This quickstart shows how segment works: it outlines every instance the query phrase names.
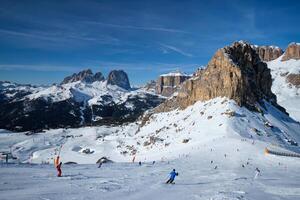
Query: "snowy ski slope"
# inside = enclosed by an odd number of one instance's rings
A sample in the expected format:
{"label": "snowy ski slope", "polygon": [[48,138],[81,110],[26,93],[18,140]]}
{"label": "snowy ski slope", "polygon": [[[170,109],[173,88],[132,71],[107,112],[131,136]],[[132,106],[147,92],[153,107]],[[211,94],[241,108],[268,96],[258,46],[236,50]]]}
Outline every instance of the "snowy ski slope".
{"label": "snowy ski slope", "polygon": [[[150,199],[296,199],[300,198],[300,159],[293,157],[284,157],[263,154],[266,147],[286,152],[300,153],[300,148],[294,145],[300,142],[300,124],[267,103],[265,104],[264,113],[251,112],[245,108],[237,106],[234,101],[223,98],[218,98],[205,102],[198,102],[184,110],[176,110],[166,113],[159,113],[152,115],[146,123],[142,126],[140,122],[114,127],[88,127],[76,129],[58,129],[27,136],[23,133],[10,133],[3,129],[0,134],[0,151],[12,151],[18,158],[20,162],[29,163],[49,163],[49,165],[6,165],[2,164],[0,169],[1,199]],[[56,155],[62,145],[60,157],[63,162],[76,162],[81,165],[63,165],[63,178],[57,178],[53,163],[53,159]],[[174,167],[179,173],[174,185],[164,185],[169,173]],[[110,164],[104,164],[101,168],[97,168],[96,161],[103,156],[107,156],[116,163]],[[262,172],[261,176],[254,180],[254,171],[257,166]],[[82,153],[86,148],[90,149],[91,154]],[[132,161],[134,152],[136,156],[134,164]],[[142,166],[138,166],[138,161],[142,161]],[[152,161],[156,161],[153,166]]]}
{"label": "snowy ski slope", "polygon": [[272,79],[273,77],[272,91],[276,94],[278,103],[285,108],[292,118],[297,119],[295,120],[300,121],[300,90],[299,86],[298,88],[286,82],[286,76],[291,73],[294,74],[300,74],[300,60],[296,60],[292,59],[285,61],[281,61],[283,55],[275,60],[274,60],[267,63],[269,68],[271,69]]}

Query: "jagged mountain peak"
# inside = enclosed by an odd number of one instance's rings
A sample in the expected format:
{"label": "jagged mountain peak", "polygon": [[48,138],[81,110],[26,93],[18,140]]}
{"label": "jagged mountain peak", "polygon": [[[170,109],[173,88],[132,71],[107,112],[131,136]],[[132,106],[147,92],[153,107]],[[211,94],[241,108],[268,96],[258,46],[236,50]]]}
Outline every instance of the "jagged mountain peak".
{"label": "jagged mountain peak", "polygon": [[300,58],[300,43],[293,42],[289,44],[281,60],[284,61],[292,59],[297,60],[299,60]]}
{"label": "jagged mountain peak", "polygon": [[107,80],[107,84],[114,85],[116,85],[122,88],[127,90],[131,89],[128,76],[126,72],[122,70],[112,70],[109,74]]}
{"label": "jagged mountain peak", "polygon": [[251,109],[255,108],[257,103],[265,99],[270,102],[271,102],[283,111],[285,110],[276,104],[276,97],[271,90],[272,80],[271,75],[266,63],[262,62],[255,50],[251,46],[249,43],[243,41],[239,41],[218,50],[208,64],[207,68],[201,71],[198,76],[187,80],[183,84],[177,96],[167,101],[158,107],[158,111],[172,110],[178,107],[183,108],[193,104],[197,101],[209,100],[218,97],[227,97],[236,101],[238,105],[247,107]]}
{"label": "jagged mountain peak", "polygon": [[62,84],[73,83],[71,82],[81,81],[85,82],[90,83],[97,81],[101,81],[105,80],[105,79],[101,72],[98,72],[95,74],[94,75],[91,69],[85,69],[87,70],[83,70],[77,73],[72,74],[71,76],[67,76],[61,83]]}
{"label": "jagged mountain peak", "polygon": [[121,70],[113,70],[110,74],[109,79],[105,82],[103,75],[99,72],[94,74],[89,68],[66,78],[62,84],[42,87],[36,87],[12,84],[4,82],[0,82],[0,128],[2,128],[19,131],[38,130],[50,128],[69,127],[77,127],[89,125],[112,124],[117,123],[119,124],[137,119],[140,115],[148,109],[151,109],[161,103],[164,99],[159,96],[141,89],[130,89],[130,86],[127,74]]}
{"label": "jagged mountain peak", "polygon": [[260,46],[256,45],[252,45],[252,48],[256,50],[256,51],[259,55],[261,59],[262,60],[266,62],[274,60],[281,56],[284,52],[280,47],[273,45],[266,45]]}

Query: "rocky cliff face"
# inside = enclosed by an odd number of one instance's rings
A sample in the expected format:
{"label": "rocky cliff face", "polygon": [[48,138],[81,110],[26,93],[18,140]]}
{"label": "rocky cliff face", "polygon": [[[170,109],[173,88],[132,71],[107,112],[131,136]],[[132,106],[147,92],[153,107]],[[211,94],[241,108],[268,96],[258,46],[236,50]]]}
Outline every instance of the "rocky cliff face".
{"label": "rocky cliff face", "polygon": [[285,110],[276,104],[276,97],[271,90],[272,80],[270,72],[266,64],[262,62],[255,50],[251,46],[250,44],[243,42],[236,42],[231,45],[218,50],[208,64],[206,69],[202,70],[198,75],[184,82],[177,96],[167,101],[158,107],[155,111],[164,111],[171,110],[177,107],[184,108],[195,103],[195,102],[200,100],[202,101],[211,99],[217,97],[227,97],[236,101],[241,106],[245,106],[251,109],[255,109],[257,103],[262,101],[263,99],[272,103],[282,110]]}
{"label": "rocky cliff face", "polygon": [[173,93],[178,91],[180,87],[181,84],[191,76],[189,76],[180,72],[176,72],[172,73],[166,74],[159,76],[156,83],[156,93],[168,97],[172,95],[173,95]]}
{"label": "rocky cliff face", "polygon": [[[290,43],[287,48],[286,51],[283,56],[281,60],[282,61],[286,61],[291,59],[298,60],[300,59],[300,43]],[[289,73],[286,78],[286,81],[291,84],[298,88],[300,88],[300,74],[298,73]]]}
{"label": "rocky cliff face", "polygon": [[87,83],[91,83],[95,81],[101,81],[105,80],[101,72],[97,72],[96,74],[92,74],[94,73],[89,69],[81,71],[78,73],[74,73],[73,75],[65,77],[61,84],[65,84],[78,81],[82,81]]}
{"label": "rocky cliff face", "polygon": [[110,72],[107,79],[107,84],[116,85],[122,88],[127,90],[131,88],[130,85],[128,77],[126,73],[122,70],[114,70]]}
{"label": "rocky cliff face", "polygon": [[266,61],[266,62],[277,59],[279,57],[284,53],[282,49],[278,47],[274,46],[260,46],[252,45],[252,47],[257,53],[262,61]]}
{"label": "rocky cliff face", "polygon": [[300,59],[300,43],[290,43],[285,52],[283,58],[282,56],[282,61],[287,61],[285,60],[293,59],[297,60]]}

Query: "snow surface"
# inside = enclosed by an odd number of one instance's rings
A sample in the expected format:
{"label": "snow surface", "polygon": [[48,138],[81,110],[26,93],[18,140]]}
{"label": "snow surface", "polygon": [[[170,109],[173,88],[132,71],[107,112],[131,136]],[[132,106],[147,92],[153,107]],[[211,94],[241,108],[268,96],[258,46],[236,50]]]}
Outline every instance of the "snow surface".
{"label": "snow surface", "polygon": [[191,76],[187,74],[179,71],[174,71],[176,72],[171,72],[166,74],[162,74],[159,76]]}
{"label": "snow surface", "polygon": [[[246,165],[242,155],[230,155],[236,158],[221,158],[217,150],[204,155],[200,154],[196,157],[186,157],[168,162],[158,162],[153,165],[150,163],[143,163],[141,167],[136,163],[123,163],[103,164],[101,168],[97,168],[97,165],[63,165],[63,177],[57,178],[53,165],[0,165],[0,181],[1,189],[0,198],[3,200],[18,200],[27,199],[36,200],[45,199],[49,200],[62,199],[89,199],[93,200],[122,199],[134,200],[145,199],[168,199],[172,200],[177,199],[206,200],[211,199],[218,200],[231,199],[229,200],[251,199],[256,200],[299,199],[300,195],[300,188],[299,183],[300,179],[299,166],[300,163],[290,158],[268,157],[253,154],[249,159],[250,164]],[[174,167],[179,173],[174,185],[167,185],[163,183],[168,179],[168,174]],[[258,166],[262,173],[257,179],[254,179],[254,169]],[[215,161],[212,165],[207,154]],[[245,163],[244,169],[240,164]],[[213,168],[217,165],[217,169]]]}
{"label": "snow surface", "polygon": [[[300,199],[300,159],[293,157],[282,157],[264,154],[265,146],[279,151],[300,153],[300,147],[292,145],[289,141],[300,143],[300,124],[278,110],[266,102],[263,114],[256,112],[251,112],[245,108],[237,106],[234,101],[223,98],[217,98],[204,102],[198,102],[184,110],[177,110],[152,115],[146,123],[142,126],[140,121],[121,126],[111,127],[107,126],[72,129],[58,129],[27,136],[23,133],[13,133],[4,130],[0,131],[0,151],[12,151],[14,155],[18,157],[18,162],[40,164],[36,165],[23,164],[19,165],[8,165],[2,164],[0,169],[1,199],[154,199]],[[63,178],[55,178],[55,170],[52,163],[61,146],[60,156],[63,163],[70,162],[76,162],[80,165],[63,165]],[[168,174],[174,167],[179,173],[174,185],[165,185]],[[104,155],[117,163],[104,164],[101,168],[97,168],[96,161]],[[253,179],[256,166],[263,172],[257,179]],[[90,149],[91,154],[82,153],[86,149]],[[135,163],[131,163],[135,152]],[[137,166],[139,161],[143,162],[142,166]],[[152,160],[157,162],[152,166]],[[39,163],[50,163],[43,165]]]}
{"label": "snow surface", "polygon": [[36,92],[45,88],[45,87],[40,86],[24,85],[4,81],[0,81],[0,90],[2,90],[4,91],[7,98],[14,98],[16,94],[23,93],[31,93]]}
{"label": "snow surface", "polygon": [[297,119],[295,120],[300,121],[300,88],[298,88],[286,82],[286,76],[291,73],[296,74],[300,74],[300,60],[296,60],[292,59],[285,61],[281,61],[283,54],[282,56],[274,60],[267,63],[269,68],[271,69],[271,72],[273,80],[272,87],[272,91],[276,94],[278,103],[285,108],[292,118]]}
{"label": "snow surface", "polygon": [[277,49],[282,49],[280,47],[273,45],[261,45],[263,46],[255,45],[251,45],[251,47],[258,48],[258,47],[262,48],[266,48]]}
{"label": "snow surface", "polygon": [[[246,108],[237,106],[234,101],[223,98],[218,98],[205,102],[198,102],[184,110],[176,110],[164,113],[153,114],[143,127],[140,122],[132,123],[122,126],[110,127],[112,126],[88,127],[73,129],[56,129],[27,136],[22,133],[5,132],[0,134],[0,150],[5,151],[11,149],[21,162],[38,163],[52,163],[53,158],[58,148],[63,145],[61,152],[64,157],[64,162],[72,161],[83,164],[89,164],[94,163],[103,156],[108,157],[114,161],[125,162],[131,161],[133,154],[137,154],[137,159],[144,161],[176,159],[183,152],[193,152],[193,149],[203,145],[210,145],[214,144],[218,141],[232,143],[238,142],[242,139],[248,141],[244,144],[251,144],[255,141],[260,142],[259,151],[263,151],[265,147],[272,145],[281,148],[300,153],[300,147],[292,145],[288,141],[300,142],[300,124],[267,103],[264,116],[255,112],[251,112]],[[95,152],[92,154],[85,154],[79,151],[74,151],[75,146],[84,149],[89,148]],[[183,144],[184,139],[189,141]]]}

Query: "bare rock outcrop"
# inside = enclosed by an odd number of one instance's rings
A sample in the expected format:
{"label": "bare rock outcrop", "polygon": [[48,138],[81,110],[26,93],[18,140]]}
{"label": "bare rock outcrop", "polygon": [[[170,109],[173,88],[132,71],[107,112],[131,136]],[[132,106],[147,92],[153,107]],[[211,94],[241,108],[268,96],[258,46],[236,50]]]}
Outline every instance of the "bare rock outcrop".
{"label": "bare rock outcrop", "polygon": [[272,80],[269,67],[268,68],[266,63],[262,62],[255,50],[251,46],[250,44],[240,41],[241,42],[236,42],[231,45],[218,50],[208,64],[206,69],[202,70],[198,75],[184,82],[177,96],[168,100],[156,108],[157,112],[172,110],[176,108],[180,108],[183,109],[199,100],[203,101],[218,97],[227,97],[236,101],[238,105],[245,106],[250,109],[256,109],[256,104],[264,99],[270,102],[283,111],[285,110],[276,103],[276,97],[271,90]]}
{"label": "bare rock outcrop", "polygon": [[92,74],[94,73],[89,69],[81,71],[78,73],[74,73],[73,75],[65,77],[61,84],[65,84],[74,82],[79,81],[83,81],[89,83],[91,83],[95,81],[103,81],[105,79],[101,72],[97,72],[96,74]]}
{"label": "bare rock outcrop", "polygon": [[148,81],[150,82],[147,82],[143,88],[147,91],[155,93],[156,91],[155,92],[156,88],[156,81],[152,80]]}
{"label": "bare rock outcrop", "polygon": [[114,70],[110,72],[107,79],[107,84],[114,85],[116,85],[122,88],[127,90],[131,88],[130,85],[129,80],[127,74],[127,73],[122,70]]}
{"label": "bare rock outcrop", "polygon": [[266,61],[266,62],[277,59],[279,57],[284,53],[282,49],[276,46],[260,46],[252,45],[252,47],[257,53],[262,61]]}
{"label": "bare rock outcrop", "polygon": [[287,48],[285,52],[283,58],[282,56],[282,61],[285,61],[291,59],[296,59],[296,60],[300,59],[300,43],[290,43]]}
{"label": "bare rock outcrop", "polygon": [[300,74],[296,74],[290,73],[292,74],[287,75],[286,80],[287,82],[293,85],[298,88],[300,88]]}
{"label": "bare rock outcrop", "polygon": [[180,87],[181,84],[190,77],[189,75],[176,71],[178,72],[173,72],[166,74],[160,75],[156,83],[156,93],[168,97],[173,95],[173,93],[178,91]]}

